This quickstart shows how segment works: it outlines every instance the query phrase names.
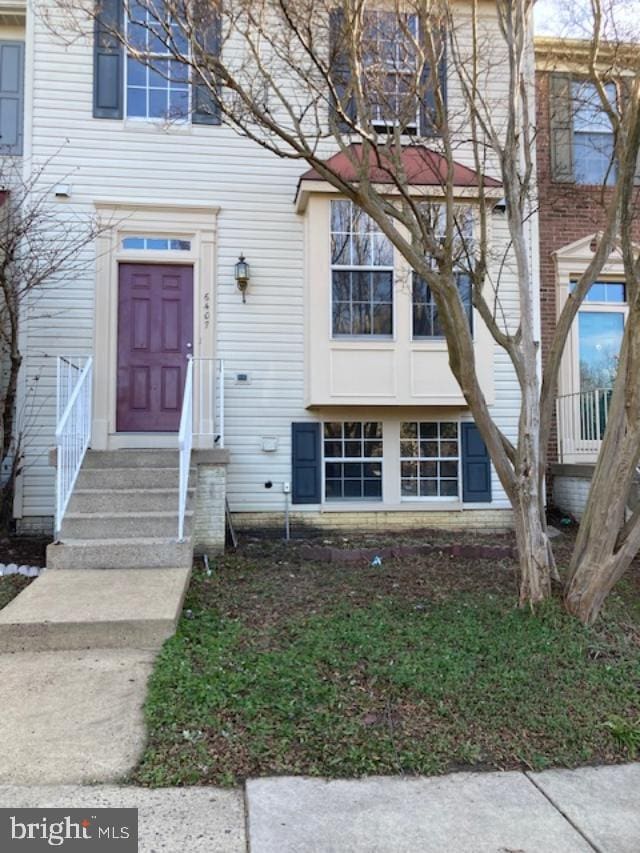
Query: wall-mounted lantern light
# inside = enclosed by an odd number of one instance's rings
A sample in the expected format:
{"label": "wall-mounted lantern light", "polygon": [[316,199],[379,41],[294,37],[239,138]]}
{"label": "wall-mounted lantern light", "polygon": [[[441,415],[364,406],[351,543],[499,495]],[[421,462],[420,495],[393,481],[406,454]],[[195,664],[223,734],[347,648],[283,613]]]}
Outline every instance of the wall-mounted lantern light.
{"label": "wall-mounted lantern light", "polygon": [[246,302],[246,290],[247,290],[250,278],[250,266],[241,252],[238,262],[235,265],[235,278],[238,290],[242,293],[242,303]]}

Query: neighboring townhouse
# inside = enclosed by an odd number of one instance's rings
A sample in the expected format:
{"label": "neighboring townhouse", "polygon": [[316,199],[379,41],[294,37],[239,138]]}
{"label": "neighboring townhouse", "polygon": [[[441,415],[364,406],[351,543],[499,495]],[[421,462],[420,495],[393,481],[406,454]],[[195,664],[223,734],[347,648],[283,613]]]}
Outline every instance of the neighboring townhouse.
{"label": "neighboring townhouse", "polygon": [[[584,271],[593,256],[592,243],[603,226],[606,208],[616,177],[612,129],[593,84],[587,80],[589,42],[540,37],[535,41],[537,90],[537,163],[539,202],[541,308],[543,361],[558,317],[576,278]],[[552,502],[579,518],[585,505],[592,473],[606,424],[608,408],[625,320],[628,312],[622,258],[614,252],[580,309],[566,346],[559,379],[556,429],[551,445]],[[624,96],[624,82],[617,78],[605,83],[612,105]]]}
{"label": "neighboring townhouse", "polygon": [[[232,131],[209,112],[190,111],[183,121],[162,121],[169,107],[190,104],[190,81],[176,87],[154,77],[118,47],[99,39],[64,38],[64,20],[51,3],[49,21],[26,9],[25,169],[47,162],[52,207],[66,228],[95,215],[105,227],[86,257],[86,272],[70,280],[53,282],[25,312],[23,342],[26,359],[22,392],[32,411],[25,443],[26,463],[15,501],[19,530],[51,530],[55,511],[71,495],[57,545],[49,555],[53,565],[110,565],[95,543],[105,537],[121,565],[147,563],[164,545],[167,565],[188,560],[176,541],[179,500],[187,505],[185,535],[192,531],[195,548],[213,550],[223,543],[225,496],[236,526],[283,531],[286,511],[295,530],[320,528],[471,527],[492,530],[510,527],[510,508],[448,364],[434,303],[384,237],[316,175],[296,162],[278,159]],[[480,318],[469,308],[483,388],[498,424],[508,437],[516,434],[520,391],[507,356],[497,348]],[[493,276],[500,281],[501,310],[509,323],[516,323],[518,299],[512,269],[498,260],[510,241],[503,207],[492,210]],[[462,127],[456,172],[461,194],[472,205],[478,181]],[[420,166],[420,151],[408,149],[406,164],[420,192],[435,202],[441,197],[440,179]],[[498,109],[506,103],[507,82],[497,61],[491,61],[485,80]],[[480,4],[484,26],[497,28],[494,4]],[[85,440],[92,447],[75,482],[74,467]],[[459,93],[451,73],[447,96],[459,112]],[[104,0],[105,14],[121,15],[118,0]],[[357,246],[364,225],[375,251]],[[58,460],[49,456],[59,430]],[[185,392],[194,406],[185,417]],[[179,442],[184,466],[179,485]],[[190,489],[186,480],[192,444]],[[191,380],[187,356],[194,356]]]}

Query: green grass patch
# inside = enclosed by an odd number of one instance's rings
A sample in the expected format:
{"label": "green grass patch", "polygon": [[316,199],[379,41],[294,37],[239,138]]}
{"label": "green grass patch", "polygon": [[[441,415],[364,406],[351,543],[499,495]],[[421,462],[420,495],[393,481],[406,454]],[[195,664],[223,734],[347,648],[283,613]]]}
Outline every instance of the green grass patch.
{"label": "green grass patch", "polygon": [[541,768],[627,760],[637,752],[640,711],[640,651],[637,588],[628,584],[613,596],[602,620],[589,630],[566,615],[555,599],[535,614],[515,608],[508,567],[430,566],[417,561],[388,565],[378,577],[367,567],[322,567],[278,561],[272,554],[267,563],[227,556],[210,578],[197,569],[187,603],[193,617],[181,621],[178,632],[163,648],[150,684],[146,713],[151,737],[134,781],[147,785],[230,784],[248,776],[285,773],[344,777],[371,774],[435,774],[463,768]]}

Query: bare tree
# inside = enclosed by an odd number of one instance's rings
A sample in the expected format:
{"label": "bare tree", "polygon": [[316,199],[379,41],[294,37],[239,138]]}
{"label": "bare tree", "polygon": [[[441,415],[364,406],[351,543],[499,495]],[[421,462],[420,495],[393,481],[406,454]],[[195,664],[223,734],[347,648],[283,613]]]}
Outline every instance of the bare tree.
{"label": "bare tree", "polygon": [[[634,54],[624,53],[616,64],[623,67],[625,107],[623,112],[609,108],[609,117],[615,134],[618,171],[617,180],[618,209],[614,212],[617,229],[617,247],[622,257],[629,310],[622,341],[605,432],[571,563],[566,592],[567,608],[588,624],[595,620],[607,595],[627,569],[640,548],[640,507],[628,513],[629,494],[640,463],[640,246],[633,240],[638,231],[634,226],[640,213],[637,182],[638,152],[640,145],[640,59]],[[608,102],[604,89],[605,79],[598,63],[598,41],[594,39],[590,76],[601,94],[604,110]]]}
{"label": "bare tree", "polygon": [[0,386],[0,466],[4,474],[0,494],[0,527],[7,532],[12,518],[15,481],[22,471],[24,462],[24,440],[22,420],[16,406],[18,382],[24,356],[20,345],[20,332],[26,313],[32,319],[37,316],[39,296],[44,288],[61,287],[87,266],[87,258],[82,259],[82,248],[92,244],[97,232],[96,225],[84,220],[73,227],[59,216],[51,203],[53,188],[46,183],[46,165],[34,171],[25,179],[10,157],[0,161],[0,186],[6,187],[0,200],[0,361],[2,367],[2,382]]}
{"label": "bare tree", "polygon": [[[629,189],[623,168],[591,263],[579,280],[561,316],[543,377],[536,314],[531,225],[536,209],[532,28],[533,0],[500,0],[490,7],[475,0],[466,5],[436,0],[391,0],[383,4],[358,0],[201,0],[144,0],[124,8],[128,26],[98,16],[98,34],[126,46],[127,54],[169,75],[140,33],[146,30],[169,58],[188,67],[196,85],[196,100],[241,134],[277,156],[302,161],[370,217],[429,288],[437,306],[449,354],[449,364],[490,453],[497,475],[512,505],[519,556],[519,603],[533,606],[546,598],[557,574],[547,534],[544,507],[544,482],[559,366],[569,330],[583,299],[618,241]],[[460,269],[470,278],[473,305],[498,347],[509,357],[521,393],[517,436],[507,437],[492,415],[478,374],[473,338],[458,283]],[[638,153],[633,106],[618,115],[616,155],[631,168]],[[510,246],[498,258],[490,237],[492,213],[497,193],[505,199]],[[516,320],[504,309],[501,288],[506,267],[515,272],[519,311]],[[435,176],[428,190],[417,188],[406,155],[408,145],[422,160],[422,168]],[[477,177],[471,192],[460,192],[457,161],[461,156],[474,164]],[[75,24],[95,17],[95,8],[79,7],[74,0],[58,0]],[[345,156],[339,169],[330,157],[338,150]],[[471,237],[467,225],[470,210],[475,225]]]}

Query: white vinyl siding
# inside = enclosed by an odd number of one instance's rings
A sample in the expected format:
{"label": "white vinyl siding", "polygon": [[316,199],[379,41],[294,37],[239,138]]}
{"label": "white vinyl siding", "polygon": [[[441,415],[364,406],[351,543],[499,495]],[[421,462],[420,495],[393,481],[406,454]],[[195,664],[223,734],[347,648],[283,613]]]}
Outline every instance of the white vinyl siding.
{"label": "white vinyl siding", "polygon": [[[226,404],[225,441],[231,453],[227,493],[232,511],[284,511],[282,484],[291,480],[291,422],[318,418],[306,408],[303,295],[305,277],[304,218],[296,213],[293,204],[298,179],[305,168],[300,162],[277,159],[224,126],[210,127],[185,124],[169,127],[143,122],[92,119],[92,52],[90,40],[57,38],[30,8],[28,32],[36,39],[29,52],[34,62],[27,70],[27,91],[33,92],[32,129],[28,150],[33,163],[47,163],[45,186],[72,181],[71,199],[53,203],[63,227],[72,227],[94,214],[94,201],[107,198],[133,202],[215,205],[220,207],[217,223],[215,282],[211,282],[214,295],[212,334],[217,335],[218,357],[224,359]],[[55,356],[60,353],[80,355],[92,352],[95,323],[106,319],[94,317],[95,250],[89,246],[83,253],[84,268],[76,275],[52,282],[26,307],[22,342],[25,355],[20,410],[26,432],[25,467],[17,507],[20,516],[52,516],[54,501],[54,470],[49,464],[49,452],[55,441]],[[495,348],[495,417],[510,438],[517,434],[518,388],[508,358]],[[500,306],[511,319],[517,314],[515,271],[505,265],[500,284]],[[234,266],[241,250],[251,264],[251,281],[244,306],[234,280]],[[501,108],[507,101],[508,85],[497,61],[488,94]],[[492,234],[499,254],[508,241],[505,217],[496,216]],[[498,480],[493,480],[493,508],[508,506]],[[462,114],[459,96],[451,86],[448,99],[452,115]],[[462,145],[456,148],[456,158],[473,168],[472,153]],[[263,452],[263,435],[277,439],[277,451]],[[53,7],[50,16],[54,28],[61,25],[61,14]],[[493,31],[494,24],[483,18],[480,25]],[[248,374],[249,382],[236,382],[239,373]],[[355,409],[348,419],[360,417]],[[264,488],[268,480],[276,487]]]}

